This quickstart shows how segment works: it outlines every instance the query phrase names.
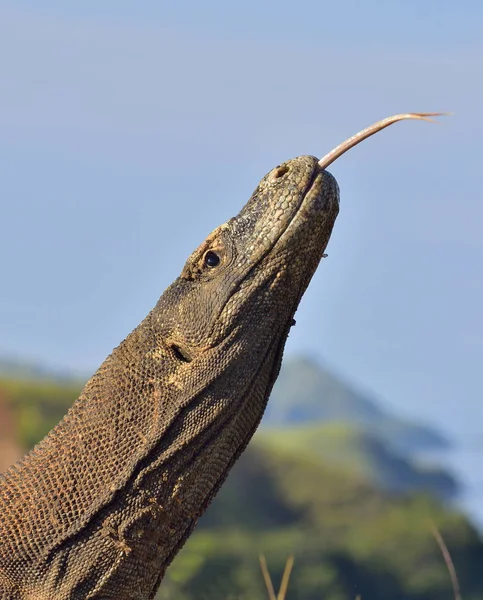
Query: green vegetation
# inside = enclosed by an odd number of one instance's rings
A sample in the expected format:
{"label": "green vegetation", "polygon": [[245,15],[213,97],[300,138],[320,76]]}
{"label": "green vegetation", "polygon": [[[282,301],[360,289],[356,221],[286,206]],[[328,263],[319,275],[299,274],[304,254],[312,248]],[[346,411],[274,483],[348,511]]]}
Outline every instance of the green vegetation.
{"label": "green vegetation", "polygon": [[15,417],[19,442],[26,450],[34,445],[43,437],[58,423],[78,396],[82,388],[82,384],[74,380],[59,381],[52,379],[36,379],[32,378],[24,379],[2,376],[0,380],[0,388],[5,394],[8,403]]}
{"label": "green vegetation", "polygon": [[266,555],[274,581],[279,581],[288,555],[295,554],[295,565],[287,597],[299,600],[352,600],[358,595],[374,600],[401,599],[432,600],[438,598],[451,598],[451,586],[447,569],[431,530],[432,522],[437,526],[449,548],[459,576],[464,599],[480,599],[483,588],[483,545],[476,532],[462,515],[444,508],[439,502],[426,495],[396,496],[379,491],[355,474],[310,458],[294,456],[292,452],[276,451],[257,441],[244,454],[186,546],[176,558],[158,595],[159,599],[178,598],[185,600],[240,598],[263,600],[266,594],[258,561],[259,553]]}

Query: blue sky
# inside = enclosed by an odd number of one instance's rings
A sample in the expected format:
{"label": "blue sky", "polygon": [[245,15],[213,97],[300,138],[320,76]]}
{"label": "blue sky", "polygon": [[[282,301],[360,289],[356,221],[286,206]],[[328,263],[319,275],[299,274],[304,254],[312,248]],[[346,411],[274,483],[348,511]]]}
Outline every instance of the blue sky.
{"label": "blue sky", "polygon": [[91,372],[111,350],[142,319],[183,266],[185,259],[213,228],[238,212],[262,176],[279,162],[301,154],[322,155],[351,134],[378,119],[397,112],[442,110],[456,113],[441,124],[401,123],[366,142],[330,166],[341,187],[341,210],[327,254],[302,303],[286,353],[307,352],[320,357],[357,384],[383,398],[400,413],[432,421],[453,432],[481,433],[481,378],[483,346],[483,224],[481,141],[483,130],[483,5],[476,2],[336,2],[95,2],[46,2],[2,2],[0,9],[0,159],[1,235],[0,354],[39,359],[47,364]]}

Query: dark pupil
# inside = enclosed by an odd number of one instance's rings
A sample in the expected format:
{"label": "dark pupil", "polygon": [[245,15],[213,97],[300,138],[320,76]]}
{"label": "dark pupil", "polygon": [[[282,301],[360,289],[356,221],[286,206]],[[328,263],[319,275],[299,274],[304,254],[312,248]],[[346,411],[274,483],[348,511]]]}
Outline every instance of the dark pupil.
{"label": "dark pupil", "polygon": [[205,256],[205,265],[211,268],[216,267],[219,263],[220,262],[220,258],[216,253],[212,251],[208,251]]}

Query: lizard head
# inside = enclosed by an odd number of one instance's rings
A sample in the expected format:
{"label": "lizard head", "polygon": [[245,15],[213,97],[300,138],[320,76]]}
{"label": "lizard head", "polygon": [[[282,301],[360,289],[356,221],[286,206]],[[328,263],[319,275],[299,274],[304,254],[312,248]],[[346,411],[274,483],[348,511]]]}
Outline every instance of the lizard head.
{"label": "lizard head", "polygon": [[188,259],[180,276],[161,298],[158,308],[160,317],[159,323],[165,330],[165,338],[188,361],[219,345],[230,336],[246,339],[254,351],[258,345],[274,344],[274,336],[285,339],[299,301],[324,252],[339,210],[339,191],[335,179],[318,164],[317,157],[302,156],[278,165],[262,178],[248,202],[238,215],[213,231]]}
{"label": "lizard head", "polygon": [[402,119],[426,119],[435,113],[408,113],[384,119],[353,136],[319,160],[311,156],[302,156],[280,164],[263,177],[248,202],[238,215],[214,230],[189,258],[180,276],[161,298],[157,308],[164,337],[182,359],[190,361],[201,354],[219,346],[232,335],[239,338],[239,345],[249,344],[252,352],[264,352],[269,345],[279,350],[283,346],[299,302],[325,251],[339,210],[339,192],[337,183],[325,168],[350,148],[382,129]]}

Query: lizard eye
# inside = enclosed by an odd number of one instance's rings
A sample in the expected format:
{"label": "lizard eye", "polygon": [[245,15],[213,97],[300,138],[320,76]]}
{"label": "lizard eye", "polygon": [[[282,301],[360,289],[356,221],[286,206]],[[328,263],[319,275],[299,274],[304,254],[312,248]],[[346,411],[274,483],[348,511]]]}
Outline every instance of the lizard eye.
{"label": "lizard eye", "polygon": [[219,265],[220,261],[220,256],[216,253],[212,251],[208,251],[205,255],[204,260],[204,264],[209,268],[214,268]]}

